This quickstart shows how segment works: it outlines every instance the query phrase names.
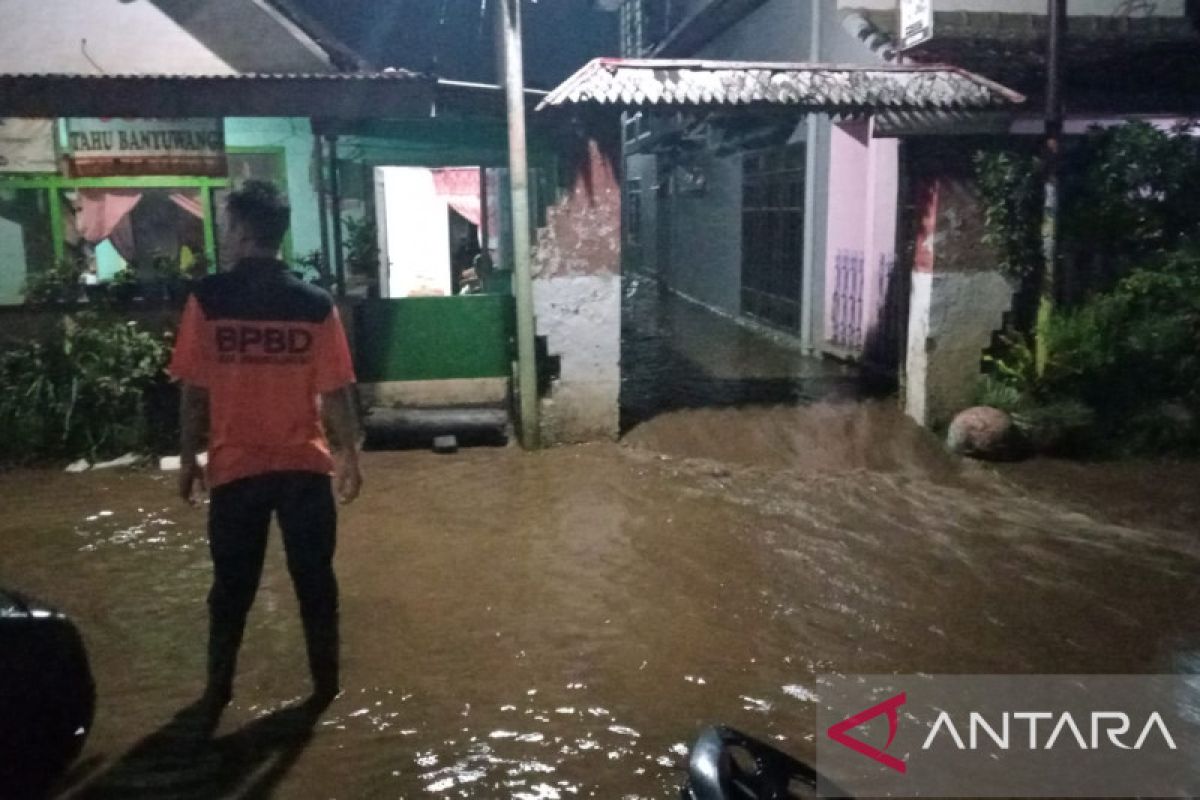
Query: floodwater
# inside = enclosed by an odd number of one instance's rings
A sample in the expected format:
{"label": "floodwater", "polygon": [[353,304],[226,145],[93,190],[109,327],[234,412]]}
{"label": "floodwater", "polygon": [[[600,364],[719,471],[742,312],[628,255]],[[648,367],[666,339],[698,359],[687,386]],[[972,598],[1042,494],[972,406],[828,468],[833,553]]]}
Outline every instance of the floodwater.
{"label": "floodwater", "polygon": [[[208,569],[202,514],[173,502],[171,479],[154,473],[10,473],[0,478],[7,512],[0,524],[0,582],[54,602],[76,618],[90,650],[100,699],[96,726],[67,796],[102,797],[397,797],[675,797],[686,745],[704,724],[722,721],[767,738],[801,757],[814,752],[813,676],[822,672],[1153,672],[1195,669],[1200,636],[1196,508],[1164,514],[1154,493],[1138,512],[1139,481],[1109,474],[1103,494],[1122,498],[1110,514],[1086,492],[1059,501],[1044,466],[1001,473],[948,460],[881,404],[807,409],[684,411],[651,420],[623,445],[593,445],[526,455],[514,449],[367,454],[368,490],[344,515],[337,563],[343,589],[345,690],[308,734],[279,711],[307,691],[297,612],[276,541],[250,623],[234,701],[210,751],[181,754],[168,723],[201,690]],[[1200,470],[1180,467],[1158,477],[1177,481],[1180,499]],[[758,464],[749,442],[772,442],[771,457]]]}
{"label": "floodwater", "polygon": [[1194,671],[1200,664],[1200,555],[1196,465],[1062,465],[1050,461],[997,469],[955,461],[884,401],[828,401],[804,407],[683,408],[649,418],[619,444],[598,444],[526,454],[514,448],[367,454],[365,494],[343,512],[337,563],[342,589],[345,691],[309,729],[293,706],[308,690],[298,613],[276,539],[248,629],[234,699],[211,745],[199,749],[174,735],[173,715],[197,697],[202,685],[208,569],[203,513],[173,500],[173,478],[152,472],[57,473],[25,470],[0,475],[0,582],[64,608],[78,622],[90,651],[99,697],[96,727],[59,796],[130,798],[675,798],[688,743],[707,723],[729,723],[806,759],[815,753],[814,677],[821,673],[1121,673]]}

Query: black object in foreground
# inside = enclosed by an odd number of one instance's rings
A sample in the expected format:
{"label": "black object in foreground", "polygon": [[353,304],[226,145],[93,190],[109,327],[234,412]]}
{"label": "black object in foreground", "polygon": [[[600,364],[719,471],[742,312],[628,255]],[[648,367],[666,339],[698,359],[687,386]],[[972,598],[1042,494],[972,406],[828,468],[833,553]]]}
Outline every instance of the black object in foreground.
{"label": "black object in foreground", "polygon": [[95,688],[84,645],[76,627],[64,614],[15,593],[0,590],[0,798],[35,798],[45,795],[53,783],[81,752],[94,718]]}
{"label": "black object in foreground", "polygon": [[[793,798],[817,798],[818,775],[814,769],[770,745],[729,727],[715,726],[703,731],[692,747],[688,768],[688,779],[681,793],[682,800],[789,800]],[[836,790],[827,796],[846,797],[845,793]]]}

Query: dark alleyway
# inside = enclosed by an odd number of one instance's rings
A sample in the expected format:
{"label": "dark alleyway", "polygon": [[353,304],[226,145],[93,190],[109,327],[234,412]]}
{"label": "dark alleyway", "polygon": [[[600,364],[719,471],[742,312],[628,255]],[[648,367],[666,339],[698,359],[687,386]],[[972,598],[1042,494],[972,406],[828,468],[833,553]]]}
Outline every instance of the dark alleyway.
{"label": "dark alleyway", "polygon": [[824,399],[849,399],[886,392],[887,385],[867,382],[855,367],[803,355],[796,349],[661,289],[649,278],[627,277],[622,310],[622,431],[627,431],[663,412],[686,408],[722,408],[746,405],[797,405]]}

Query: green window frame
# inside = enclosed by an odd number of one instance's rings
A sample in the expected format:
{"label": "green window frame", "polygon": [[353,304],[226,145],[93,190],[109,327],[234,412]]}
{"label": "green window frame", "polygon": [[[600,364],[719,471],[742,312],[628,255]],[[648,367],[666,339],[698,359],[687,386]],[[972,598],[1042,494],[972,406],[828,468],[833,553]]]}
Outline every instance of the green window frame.
{"label": "green window frame", "polygon": [[[260,145],[244,145],[240,146],[226,145],[226,155],[266,155],[273,156],[277,159],[279,167],[278,175],[275,181],[284,196],[290,198],[288,182],[288,167],[287,148],[283,146]],[[290,226],[283,241],[282,256],[286,263],[291,264],[293,256],[293,240]],[[225,180],[220,188],[229,188],[233,180]]]}
{"label": "green window frame", "polygon": [[65,242],[61,207],[58,201],[61,191],[79,189],[169,189],[182,188],[199,190],[205,214],[204,221],[204,234],[206,255],[211,270],[215,270],[216,254],[215,212],[212,201],[213,190],[227,187],[230,183],[227,178],[212,178],[189,176],[134,176],[91,178],[69,178],[56,174],[30,174],[17,176],[0,176],[0,188],[44,190],[47,194],[50,217],[51,234],[55,258],[60,261],[65,255]]}

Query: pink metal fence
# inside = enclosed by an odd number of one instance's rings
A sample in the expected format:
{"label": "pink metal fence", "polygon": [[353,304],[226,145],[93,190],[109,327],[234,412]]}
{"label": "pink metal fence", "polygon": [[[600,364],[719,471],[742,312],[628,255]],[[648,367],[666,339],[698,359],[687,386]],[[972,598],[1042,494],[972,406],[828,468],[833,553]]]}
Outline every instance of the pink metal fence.
{"label": "pink metal fence", "polygon": [[865,255],[862,251],[838,250],[834,257],[834,279],[831,341],[837,346],[855,353],[861,352],[864,342],[864,315]]}
{"label": "pink metal fence", "polygon": [[842,351],[888,369],[893,369],[899,364],[907,333],[908,313],[909,277],[906,270],[897,268],[895,254],[878,253],[871,263],[862,251],[840,250],[834,255],[830,342]]}

